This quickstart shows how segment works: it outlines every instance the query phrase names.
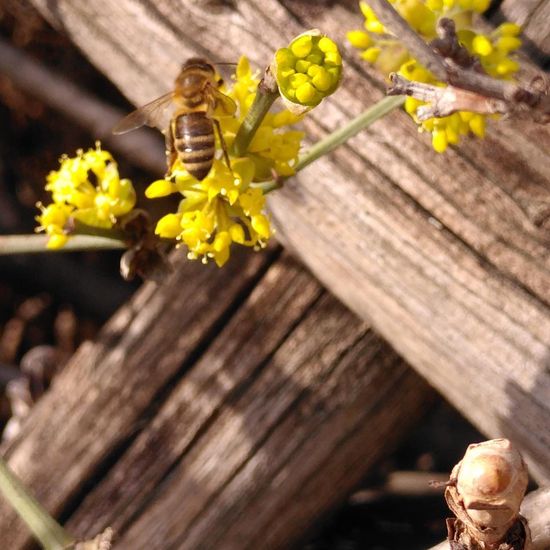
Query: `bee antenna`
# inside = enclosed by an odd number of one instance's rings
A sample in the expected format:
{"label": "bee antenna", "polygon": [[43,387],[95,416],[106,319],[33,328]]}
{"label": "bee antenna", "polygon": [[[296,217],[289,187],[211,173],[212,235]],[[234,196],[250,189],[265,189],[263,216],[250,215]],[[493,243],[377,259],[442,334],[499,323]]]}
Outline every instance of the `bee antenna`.
{"label": "bee antenna", "polygon": [[231,62],[214,62],[213,65],[220,66],[237,66],[237,63]]}

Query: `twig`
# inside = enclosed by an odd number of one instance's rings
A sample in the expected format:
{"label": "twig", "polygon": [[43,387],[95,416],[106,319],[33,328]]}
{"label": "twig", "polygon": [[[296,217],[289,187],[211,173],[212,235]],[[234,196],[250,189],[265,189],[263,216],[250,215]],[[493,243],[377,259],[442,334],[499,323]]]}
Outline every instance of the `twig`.
{"label": "twig", "polygon": [[[504,112],[508,114],[520,114],[537,122],[545,123],[550,121],[550,96],[548,87],[542,76],[534,80],[528,85],[522,85],[508,81],[495,79],[479,71],[479,66],[460,61],[462,53],[452,25],[448,20],[441,20],[438,26],[440,41],[435,44],[436,50],[426,44],[399,14],[387,0],[369,0],[369,4],[385,27],[399,39],[419,62],[432,73],[435,78],[456,88],[469,91],[484,97],[503,101],[496,112]],[[392,88],[387,92],[391,95],[402,93],[416,97],[417,87],[412,85],[403,92],[403,87]],[[450,57],[443,58],[437,51],[443,49],[451,53]],[[489,110],[483,112],[494,113],[495,103],[487,102]],[[443,88],[433,90],[433,95],[442,94]],[[422,88],[421,95],[426,92]],[[453,39],[456,44],[450,44]]]}
{"label": "twig", "polygon": [[272,105],[279,95],[277,84],[269,68],[268,68],[258,86],[258,90],[251,107],[247,113],[237,133],[233,146],[233,151],[236,156],[243,156],[246,152],[254,136],[262,121]]}
{"label": "twig", "polygon": [[[317,142],[306,151],[299,159],[295,167],[296,172],[300,171],[322,156],[330,153],[351,138],[375,122],[403,104],[404,99],[400,97],[384,97],[379,101],[337,130],[333,132]],[[260,184],[255,184],[256,187],[261,187],[265,194],[280,188],[287,177],[282,177],[277,179],[267,181]]]}
{"label": "twig", "polygon": [[456,31],[456,25],[453,19],[446,18],[442,18],[437,22],[436,31],[439,37],[430,43],[430,47],[434,50],[448,62],[452,61],[459,66],[466,69],[473,69],[478,72],[485,73],[478,58],[470,54],[468,50],[460,43]]}
{"label": "twig", "polygon": [[[6,255],[36,253],[42,253],[46,251],[46,246],[48,239],[48,235],[4,235],[0,237],[0,255]],[[65,245],[60,250],[48,250],[48,252],[60,252],[87,250],[97,250],[101,249],[105,250],[120,249],[126,248],[126,242],[117,239],[85,235],[76,235],[71,237]]]}
{"label": "twig", "polygon": [[509,109],[506,102],[485,96],[453,86],[442,87],[409,80],[396,73],[391,73],[392,86],[387,91],[388,95],[406,95],[414,97],[429,104],[418,108],[416,114],[417,119],[421,122],[433,117],[444,117],[458,111],[467,111],[484,114],[507,113]]}
{"label": "twig", "polygon": [[385,0],[369,0],[368,4],[376,14],[381,23],[398,38],[407,48],[412,56],[415,58],[439,80],[445,81],[447,76],[447,71],[443,59],[434,52],[400,15],[390,3]]}
{"label": "twig", "polygon": [[296,166],[296,171],[301,170],[323,155],[328,154],[377,120],[385,116],[390,112],[403,104],[403,99],[386,97],[375,104],[337,130],[328,135],[324,138],[313,145],[299,160]]}

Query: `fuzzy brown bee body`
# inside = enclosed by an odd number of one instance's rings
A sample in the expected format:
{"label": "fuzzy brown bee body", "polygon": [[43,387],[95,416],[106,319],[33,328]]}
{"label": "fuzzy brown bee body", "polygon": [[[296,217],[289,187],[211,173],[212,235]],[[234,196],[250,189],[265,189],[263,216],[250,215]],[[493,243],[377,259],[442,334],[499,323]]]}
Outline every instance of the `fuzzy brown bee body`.
{"label": "fuzzy brown bee body", "polygon": [[221,80],[218,79],[213,65],[204,59],[193,58],[185,62],[176,80],[175,90],[136,110],[121,121],[114,129],[114,133],[121,134],[146,124],[159,127],[166,137],[167,173],[171,172],[174,163],[178,156],[187,171],[199,181],[207,176],[212,166],[216,152],[214,131],[218,131],[226,161],[229,166],[229,160],[218,122],[213,116],[214,110],[219,107],[223,114],[234,114],[236,106],[232,99],[219,91]]}
{"label": "fuzzy brown bee body", "polygon": [[188,172],[200,181],[206,177],[212,166],[216,150],[215,146],[214,125],[211,119],[207,117],[205,113],[199,112],[193,112],[180,115],[174,119],[171,125],[174,147],[180,159]]}

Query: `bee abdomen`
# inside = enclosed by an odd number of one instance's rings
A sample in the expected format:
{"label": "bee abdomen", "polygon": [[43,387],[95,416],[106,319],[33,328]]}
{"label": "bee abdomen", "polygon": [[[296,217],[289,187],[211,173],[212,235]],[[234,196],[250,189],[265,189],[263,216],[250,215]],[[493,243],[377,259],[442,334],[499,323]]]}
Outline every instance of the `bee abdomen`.
{"label": "bee abdomen", "polygon": [[213,122],[202,112],[196,112],[179,116],[176,121],[175,126],[175,146],[186,169],[189,173],[200,181],[206,177],[212,166],[215,153],[215,142]]}

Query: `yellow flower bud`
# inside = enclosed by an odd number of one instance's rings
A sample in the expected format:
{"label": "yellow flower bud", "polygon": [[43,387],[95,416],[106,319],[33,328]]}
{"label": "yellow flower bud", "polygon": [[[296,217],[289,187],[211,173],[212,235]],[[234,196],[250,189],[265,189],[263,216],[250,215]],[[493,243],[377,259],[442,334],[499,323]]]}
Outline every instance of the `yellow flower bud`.
{"label": "yellow flower bud", "polygon": [[508,22],[504,22],[497,28],[497,32],[504,36],[516,36],[520,34],[521,30],[521,26],[514,23]]}
{"label": "yellow flower bud", "polygon": [[496,47],[505,54],[507,54],[517,49],[521,46],[522,40],[514,36],[508,36],[504,35],[498,38],[496,43]]}
{"label": "yellow flower bud", "polygon": [[503,76],[507,76],[516,72],[519,70],[519,65],[516,61],[506,58],[501,61],[497,64],[496,70],[497,74]]}
{"label": "yellow flower bud", "polygon": [[353,47],[361,49],[365,49],[372,44],[372,40],[369,35],[365,32],[361,30],[354,30],[346,32],[346,36],[348,40]]}
{"label": "yellow flower bud", "polygon": [[478,114],[473,114],[472,118],[469,121],[469,127],[473,134],[481,138],[483,138],[485,134],[485,119],[482,115]]}
{"label": "yellow flower bud", "polygon": [[304,58],[309,55],[311,51],[313,46],[312,39],[311,35],[302,35],[293,41],[290,46],[290,49],[295,56],[299,58]]}
{"label": "yellow flower bud", "polygon": [[381,52],[381,48],[379,47],[371,47],[367,49],[361,54],[361,57],[370,63],[374,63],[378,58]]}
{"label": "yellow flower bud", "polygon": [[432,145],[435,151],[439,153],[443,153],[447,149],[448,143],[446,132],[441,130],[435,130],[432,134]]}
{"label": "yellow flower bud", "polygon": [[166,238],[176,238],[180,234],[182,230],[181,221],[182,218],[180,214],[175,214],[171,213],[164,216],[158,221],[155,229],[155,233],[161,237]]}
{"label": "yellow flower bud", "polygon": [[295,96],[299,103],[304,104],[310,104],[320,101],[320,96],[310,82],[306,82],[297,87]]}
{"label": "yellow flower bud", "polygon": [[54,250],[61,249],[67,242],[69,238],[67,235],[59,234],[50,235],[50,236],[46,245],[46,249]]}
{"label": "yellow flower bud", "polygon": [[272,66],[272,72],[275,76],[283,101],[291,111],[300,114],[319,104],[322,99],[335,91],[341,79],[342,67],[342,59],[339,53],[336,43],[329,38],[320,34],[318,30],[312,30],[297,37],[289,44],[288,48],[282,48],[276,52]]}
{"label": "yellow flower bud", "polygon": [[157,180],[150,184],[145,191],[145,196],[148,198],[158,198],[170,195],[176,191],[175,187],[173,183],[165,179],[160,179],[162,180]]}
{"label": "yellow flower bud", "polygon": [[251,222],[253,228],[262,238],[267,239],[270,237],[271,233],[270,225],[269,221],[266,216],[262,215],[263,214],[259,214],[252,217]]}
{"label": "yellow flower bud", "polygon": [[232,241],[237,243],[239,244],[243,244],[245,240],[245,235],[243,227],[239,224],[236,223],[232,225],[231,226],[229,230]]}
{"label": "yellow flower bud", "polygon": [[486,36],[482,35],[477,35],[473,40],[472,45],[474,52],[480,55],[485,56],[489,55],[493,51],[493,47],[491,42]]}

